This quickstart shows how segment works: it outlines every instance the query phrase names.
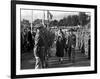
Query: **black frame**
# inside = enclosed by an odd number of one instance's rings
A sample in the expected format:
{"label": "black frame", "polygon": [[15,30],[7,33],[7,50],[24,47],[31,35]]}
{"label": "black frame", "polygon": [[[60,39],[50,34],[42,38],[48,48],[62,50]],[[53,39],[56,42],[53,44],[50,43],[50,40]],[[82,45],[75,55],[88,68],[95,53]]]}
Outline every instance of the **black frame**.
{"label": "black frame", "polygon": [[[97,6],[95,5],[88,5],[74,4],[70,4],[56,3],[41,2],[26,1],[17,1],[13,0],[12,2],[11,0],[11,78],[22,78],[37,77],[41,77],[50,76],[54,76],[69,75],[73,75],[86,74],[90,74],[97,73]],[[95,69],[92,71],[85,71],[71,72],[67,72],[53,73],[40,74],[36,74],[24,75],[16,75],[16,4],[20,4],[33,5],[39,5],[50,6],[54,6],[69,7],[83,8],[87,8],[94,9],[94,17],[95,15],[94,24],[95,22],[94,35],[95,35],[94,38],[95,39],[94,42],[95,46],[94,47],[95,56],[94,54],[95,58],[95,65],[94,63],[95,67],[94,65]]]}

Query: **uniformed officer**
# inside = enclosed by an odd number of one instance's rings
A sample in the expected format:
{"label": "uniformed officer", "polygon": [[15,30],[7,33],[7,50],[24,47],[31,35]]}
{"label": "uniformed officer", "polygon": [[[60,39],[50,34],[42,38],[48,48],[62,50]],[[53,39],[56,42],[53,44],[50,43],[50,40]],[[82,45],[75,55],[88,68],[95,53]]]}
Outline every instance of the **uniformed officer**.
{"label": "uniformed officer", "polygon": [[74,34],[72,29],[68,32],[70,33],[68,37],[68,52],[69,60],[73,59],[72,60],[72,62],[76,62],[74,61],[75,59],[75,50],[76,42],[76,38],[75,34]]}
{"label": "uniformed officer", "polygon": [[34,54],[36,61],[35,65],[35,69],[39,69],[44,68],[45,60],[45,51],[44,53],[45,47],[45,42],[43,37],[42,36],[42,32],[41,34],[43,26],[44,25],[38,24],[37,29],[36,36],[35,37],[35,41],[34,50]]}

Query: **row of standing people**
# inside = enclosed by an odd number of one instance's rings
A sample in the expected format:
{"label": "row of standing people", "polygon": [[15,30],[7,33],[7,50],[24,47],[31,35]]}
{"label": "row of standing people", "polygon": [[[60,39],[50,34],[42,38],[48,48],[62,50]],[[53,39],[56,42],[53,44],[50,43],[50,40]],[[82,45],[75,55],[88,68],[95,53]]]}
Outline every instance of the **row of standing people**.
{"label": "row of standing people", "polygon": [[[90,53],[91,45],[91,41],[90,32],[84,31],[79,32],[77,31],[73,31],[72,33],[75,35],[76,39],[76,44],[75,49],[80,50],[80,52],[87,56],[88,56],[89,60],[90,58]],[[69,40],[68,40],[71,34],[69,33],[71,32],[69,32],[62,34],[65,35],[66,41],[66,48],[68,48]]]}
{"label": "row of standing people", "polygon": [[31,33],[31,28],[26,28],[28,29],[23,29],[25,30],[21,32],[21,45],[22,53],[32,50],[34,46],[34,44],[35,32]]}

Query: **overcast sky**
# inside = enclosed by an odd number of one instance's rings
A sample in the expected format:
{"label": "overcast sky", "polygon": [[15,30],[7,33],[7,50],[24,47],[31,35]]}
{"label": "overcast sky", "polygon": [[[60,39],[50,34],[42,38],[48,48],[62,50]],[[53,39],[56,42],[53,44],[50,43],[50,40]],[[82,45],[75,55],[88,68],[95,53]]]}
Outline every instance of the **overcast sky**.
{"label": "overcast sky", "polygon": [[[26,19],[30,21],[31,23],[32,19],[34,21],[36,19],[43,19],[44,17],[44,12],[45,14],[45,19],[47,19],[47,11],[44,11],[40,10],[42,11],[38,10],[33,10],[33,13],[32,10],[21,10],[21,20]],[[69,12],[55,11],[51,11],[49,12],[53,15],[53,19],[52,17],[53,21],[54,19],[58,20],[64,18],[62,17],[67,17],[69,15],[78,15],[80,13],[78,12]],[[33,17],[32,18],[32,16],[33,16]]]}

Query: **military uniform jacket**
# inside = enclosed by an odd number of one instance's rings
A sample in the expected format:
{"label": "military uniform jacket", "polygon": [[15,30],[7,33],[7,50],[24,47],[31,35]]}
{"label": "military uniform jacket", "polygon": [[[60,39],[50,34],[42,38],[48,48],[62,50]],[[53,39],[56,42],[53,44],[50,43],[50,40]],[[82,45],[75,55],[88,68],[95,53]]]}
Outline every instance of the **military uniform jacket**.
{"label": "military uniform jacket", "polygon": [[42,52],[42,48],[44,48],[44,40],[41,34],[39,33],[37,33],[35,37],[35,41],[34,50],[34,56],[36,57],[40,57],[42,53],[40,52]]}

